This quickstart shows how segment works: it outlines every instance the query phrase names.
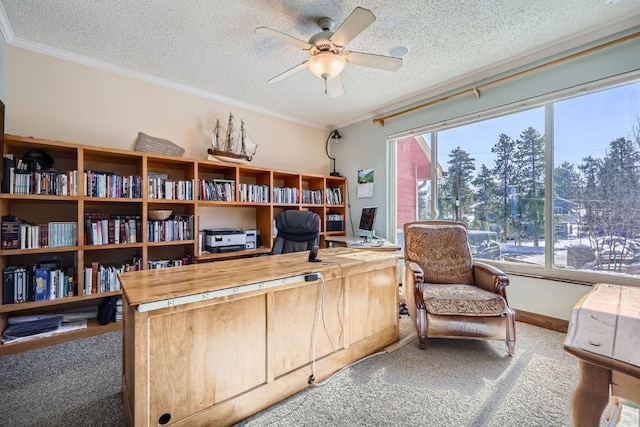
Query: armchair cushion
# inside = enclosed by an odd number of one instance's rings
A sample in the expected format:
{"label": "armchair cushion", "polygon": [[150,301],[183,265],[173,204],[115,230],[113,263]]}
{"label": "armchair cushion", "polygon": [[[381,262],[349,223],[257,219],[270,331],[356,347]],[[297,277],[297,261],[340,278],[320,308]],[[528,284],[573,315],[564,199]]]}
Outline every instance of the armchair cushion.
{"label": "armchair cushion", "polygon": [[459,284],[426,284],[423,289],[423,298],[426,309],[428,313],[439,315],[482,316],[499,316],[505,314],[507,310],[507,305],[503,297],[495,293],[484,290],[473,285]]}
{"label": "armchair cushion", "polygon": [[405,258],[417,262],[423,270],[425,282],[432,283],[461,284],[473,284],[473,259],[467,239],[466,227],[462,224],[425,224],[415,223],[404,233],[410,235],[405,237]]}

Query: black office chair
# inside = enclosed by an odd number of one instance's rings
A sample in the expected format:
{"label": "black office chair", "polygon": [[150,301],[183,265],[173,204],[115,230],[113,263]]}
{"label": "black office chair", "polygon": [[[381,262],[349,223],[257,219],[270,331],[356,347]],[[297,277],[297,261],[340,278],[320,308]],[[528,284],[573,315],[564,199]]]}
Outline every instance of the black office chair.
{"label": "black office chair", "polygon": [[277,215],[276,220],[277,235],[272,248],[271,255],[282,254],[310,250],[315,246],[319,246],[320,222],[320,216],[314,212],[308,211],[286,210]]}

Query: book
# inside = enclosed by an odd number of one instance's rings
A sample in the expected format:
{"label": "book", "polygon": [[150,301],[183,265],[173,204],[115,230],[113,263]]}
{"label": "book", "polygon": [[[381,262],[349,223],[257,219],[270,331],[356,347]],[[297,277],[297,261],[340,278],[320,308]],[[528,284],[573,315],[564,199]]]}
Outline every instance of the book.
{"label": "book", "polygon": [[47,268],[37,268],[35,271],[35,301],[48,300],[50,299],[50,270]]}
{"label": "book", "polygon": [[20,249],[20,221],[15,217],[8,217],[4,216],[2,220],[1,227],[1,250]]}
{"label": "book", "polygon": [[92,273],[91,278],[91,293],[93,294],[97,293],[99,288],[98,284],[98,280],[99,262],[95,261],[91,263],[91,269]]}

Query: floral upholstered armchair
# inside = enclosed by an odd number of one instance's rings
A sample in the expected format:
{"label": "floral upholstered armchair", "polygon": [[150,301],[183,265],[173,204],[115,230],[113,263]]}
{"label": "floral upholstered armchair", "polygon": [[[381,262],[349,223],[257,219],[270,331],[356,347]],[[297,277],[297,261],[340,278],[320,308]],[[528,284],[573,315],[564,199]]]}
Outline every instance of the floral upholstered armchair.
{"label": "floral upholstered armchair", "polygon": [[509,356],[513,356],[515,348],[515,313],[508,305],[505,289],[509,282],[505,274],[494,266],[473,260],[465,224],[453,221],[433,221],[408,222],[404,227],[405,249],[405,271],[403,287],[409,313],[417,329],[420,348],[426,348],[428,338],[505,339]]}

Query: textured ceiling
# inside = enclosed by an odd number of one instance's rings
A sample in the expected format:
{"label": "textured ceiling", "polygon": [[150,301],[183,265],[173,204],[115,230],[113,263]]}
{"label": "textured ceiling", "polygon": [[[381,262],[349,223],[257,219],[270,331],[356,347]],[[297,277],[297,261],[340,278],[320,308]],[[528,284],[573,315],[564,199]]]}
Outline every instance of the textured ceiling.
{"label": "textured ceiling", "polygon": [[[237,103],[318,127],[334,127],[373,115],[394,104],[492,70],[496,65],[521,62],[530,54],[542,55],[543,49],[571,42],[575,43],[640,24],[640,0],[430,0],[342,0],[189,0],[0,0],[2,28],[8,43],[45,52],[51,47],[76,55],[77,60],[97,61],[190,87],[226,102]],[[307,52],[254,33],[255,27],[266,26],[306,41],[320,30],[316,22],[319,17],[329,16],[339,25],[356,6],[368,8],[378,19],[347,45],[347,50],[387,55],[393,46],[403,45],[409,48],[401,69],[395,73],[348,64],[342,75],[345,94],[337,99],[325,95],[323,82],[305,69],[275,84],[266,81],[309,58]]]}

